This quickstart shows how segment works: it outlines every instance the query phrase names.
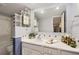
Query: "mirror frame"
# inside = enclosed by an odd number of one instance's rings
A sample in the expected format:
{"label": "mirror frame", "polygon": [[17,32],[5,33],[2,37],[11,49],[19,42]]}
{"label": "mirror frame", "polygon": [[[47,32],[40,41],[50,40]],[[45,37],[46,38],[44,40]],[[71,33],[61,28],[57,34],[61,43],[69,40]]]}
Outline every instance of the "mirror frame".
{"label": "mirror frame", "polygon": [[[30,15],[26,14],[22,15],[22,26],[25,27],[29,27],[30,26]],[[24,23],[24,22],[26,19],[29,23],[27,24]],[[27,19],[27,17],[28,17],[28,18]]]}

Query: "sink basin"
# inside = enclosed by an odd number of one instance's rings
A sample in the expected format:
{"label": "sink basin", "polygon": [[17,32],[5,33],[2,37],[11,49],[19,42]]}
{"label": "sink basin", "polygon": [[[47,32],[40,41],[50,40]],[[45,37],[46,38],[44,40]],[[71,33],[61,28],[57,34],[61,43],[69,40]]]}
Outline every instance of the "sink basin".
{"label": "sink basin", "polygon": [[43,39],[45,40],[41,40],[45,43],[52,44],[57,42],[57,40],[53,39]]}

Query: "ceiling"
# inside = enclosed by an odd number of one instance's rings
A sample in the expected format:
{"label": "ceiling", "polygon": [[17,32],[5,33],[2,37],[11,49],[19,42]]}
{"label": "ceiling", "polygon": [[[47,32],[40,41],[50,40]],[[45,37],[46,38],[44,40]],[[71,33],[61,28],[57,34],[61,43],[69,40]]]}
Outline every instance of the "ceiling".
{"label": "ceiling", "polygon": [[[45,11],[45,13],[43,14],[41,14],[36,11],[36,13],[37,17],[42,18],[48,17],[52,15],[55,15],[53,16],[58,15],[63,11],[64,7],[66,4],[58,3],[0,3],[0,14],[11,15],[13,15],[15,13],[20,12],[20,10],[22,10],[26,8],[27,7],[33,10],[42,9],[46,10]],[[58,10],[54,9],[58,6],[60,6],[60,9]]]}
{"label": "ceiling", "polygon": [[24,5],[30,8],[31,9],[35,9],[48,7],[54,5],[54,3],[25,3],[27,4],[23,3],[25,4],[21,4]]}

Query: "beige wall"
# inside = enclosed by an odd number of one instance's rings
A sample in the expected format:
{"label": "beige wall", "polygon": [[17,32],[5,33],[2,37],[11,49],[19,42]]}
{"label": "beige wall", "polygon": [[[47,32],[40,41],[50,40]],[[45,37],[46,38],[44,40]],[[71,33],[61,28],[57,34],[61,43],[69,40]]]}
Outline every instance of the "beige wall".
{"label": "beige wall", "polygon": [[11,22],[10,18],[4,16],[0,16],[0,35],[5,35],[6,33],[6,35],[11,33],[10,29],[11,30],[10,20]]}
{"label": "beige wall", "polygon": [[0,15],[0,54],[4,54],[8,52],[4,52],[7,51],[5,49],[7,46],[11,44],[11,18],[6,16]]}

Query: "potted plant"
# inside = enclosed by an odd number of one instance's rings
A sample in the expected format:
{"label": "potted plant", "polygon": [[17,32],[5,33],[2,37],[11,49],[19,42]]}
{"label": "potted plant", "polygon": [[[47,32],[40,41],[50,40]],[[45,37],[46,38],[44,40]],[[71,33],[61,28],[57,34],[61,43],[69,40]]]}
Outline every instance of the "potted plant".
{"label": "potted plant", "polygon": [[30,33],[29,35],[29,39],[34,39],[36,35],[35,33]]}

